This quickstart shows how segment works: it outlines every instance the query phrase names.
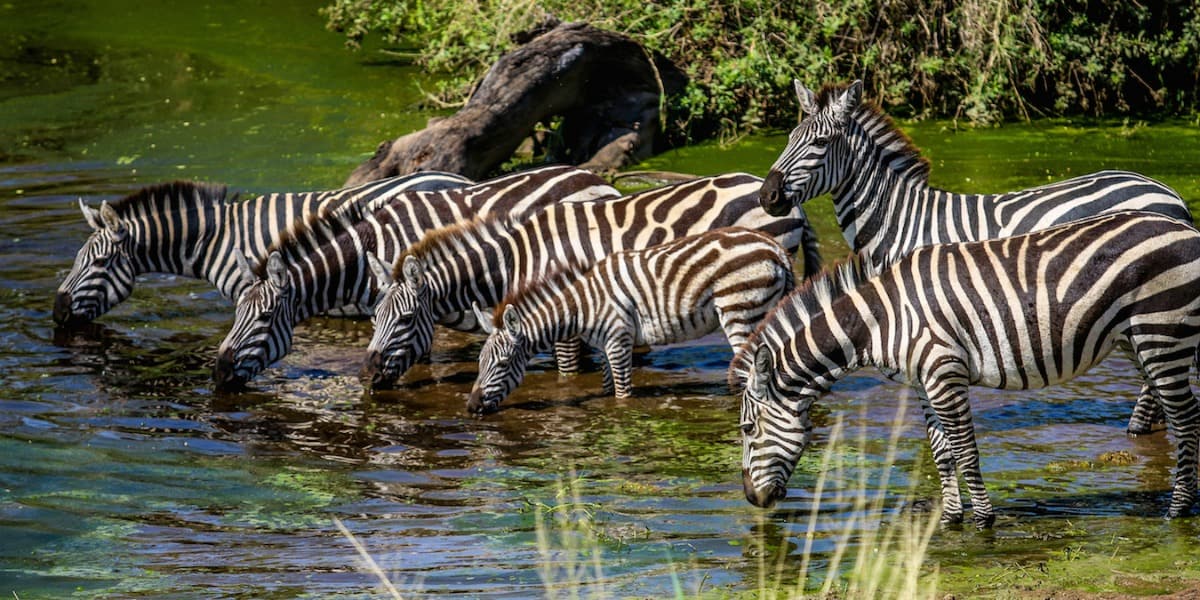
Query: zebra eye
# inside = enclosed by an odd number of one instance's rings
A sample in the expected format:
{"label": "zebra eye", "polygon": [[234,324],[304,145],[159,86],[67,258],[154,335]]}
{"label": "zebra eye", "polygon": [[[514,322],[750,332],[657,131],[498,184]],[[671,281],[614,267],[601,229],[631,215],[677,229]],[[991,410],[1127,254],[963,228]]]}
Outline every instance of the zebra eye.
{"label": "zebra eye", "polygon": [[815,138],[812,142],[812,145],[819,148],[823,148],[827,146],[830,142],[830,138],[823,136]]}
{"label": "zebra eye", "polygon": [[751,421],[747,423],[743,423],[740,427],[742,432],[746,435],[750,435],[754,432],[755,426]]}

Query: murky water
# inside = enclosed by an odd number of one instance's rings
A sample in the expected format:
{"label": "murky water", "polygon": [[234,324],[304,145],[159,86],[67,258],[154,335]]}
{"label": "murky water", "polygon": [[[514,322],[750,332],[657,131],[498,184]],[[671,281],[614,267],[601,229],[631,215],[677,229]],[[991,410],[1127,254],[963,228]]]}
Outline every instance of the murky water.
{"label": "murky water", "polygon": [[[417,366],[402,390],[366,396],[354,375],[370,332],[367,322],[318,318],[299,329],[294,352],[242,394],[215,395],[207,380],[214,350],[231,319],[231,307],[214,290],[190,280],[148,276],[124,305],[81,332],[54,331],[50,316],[52,293],[88,230],[73,203],[114,198],[146,184],[179,177],[218,181],[249,192],[336,187],[379,140],[420,127],[429,115],[412,110],[420,73],[378,52],[348,53],[315,12],[321,3],[266,0],[256,3],[15,2],[0,6],[0,387],[0,593],[27,598],[76,596],[271,597],[371,596],[381,589],[333,521],[345,522],[402,592],[514,598],[542,595],[549,580],[606,596],[659,596],[723,588],[755,591],[761,571],[780,555],[789,574],[800,562],[821,457],[814,451],[793,479],[791,497],[772,512],[756,510],[741,498],[735,401],[723,383],[730,352],[717,337],[639,355],[633,400],[601,397],[598,373],[561,378],[541,359],[501,413],[477,420],[463,413],[480,338],[443,332],[429,363]],[[1195,524],[1167,525],[1159,520],[1170,484],[1170,446],[1163,434],[1130,440],[1122,433],[1136,388],[1128,361],[1116,356],[1081,380],[1040,393],[975,395],[985,470],[1000,517],[994,536],[952,530],[936,534],[931,555],[944,572],[980,562],[1028,559],[1121,537],[1132,547],[1196,538]],[[972,131],[947,122],[905,125],[933,161],[936,184],[995,192],[1107,167],[1135,169],[1160,179],[1200,204],[1200,151],[1195,123],[1075,125],[1060,121]],[[830,476],[810,552],[818,583],[855,508],[845,495],[890,473],[883,513],[870,515],[850,535],[893,519],[910,482],[922,498],[938,494],[915,413],[903,422],[894,468],[882,468],[892,419],[906,391],[865,373],[844,382],[825,404],[823,434],[836,415],[846,415],[852,439],[837,446],[847,469]],[[656,158],[644,167],[706,174],[737,170],[764,173],[784,140],[777,136],[747,139],[728,149],[705,145]],[[845,252],[826,200],[813,205],[829,258]],[[1107,450],[1130,452],[1133,466],[1083,466]]]}

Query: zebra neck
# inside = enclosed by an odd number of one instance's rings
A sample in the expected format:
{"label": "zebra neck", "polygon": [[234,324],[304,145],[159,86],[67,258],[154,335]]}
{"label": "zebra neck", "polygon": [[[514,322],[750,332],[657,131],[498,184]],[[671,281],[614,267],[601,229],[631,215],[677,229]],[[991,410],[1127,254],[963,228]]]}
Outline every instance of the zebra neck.
{"label": "zebra neck", "polygon": [[[955,214],[967,219],[963,209],[974,197],[949,192],[932,187],[928,181],[929,166],[903,133],[881,115],[859,112],[848,131],[851,159],[839,184],[832,191],[837,221],[847,242],[853,250],[866,252],[876,264],[888,264],[915,247],[946,239],[945,224]],[[935,211],[945,218],[931,220],[930,213]],[[962,223],[965,228],[975,224]]]}
{"label": "zebra neck", "polygon": [[595,325],[597,321],[594,308],[576,293],[573,287],[565,289],[556,289],[527,304],[521,314],[530,315],[523,320],[523,325],[528,332],[527,337],[538,352],[546,352],[552,349],[555,343],[577,337],[584,336],[589,343],[593,343]]}
{"label": "zebra neck", "polygon": [[514,279],[512,266],[513,242],[511,232],[505,230],[498,220],[468,231],[447,243],[423,252],[421,257],[427,266],[427,279],[435,319],[439,319],[450,313],[470,311],[473,305],[494,306],[502,300]]}
{"label": "zebra neck", "polygon": [[140,250],[137,254],[139,272],[167,273],[208,280],[216,285],[210,266],[213,261],[214,242],[219,245],[228,221],[227,207],[222,199],[185,193],[167,199],[166,203],[140,213],[134,224]]}

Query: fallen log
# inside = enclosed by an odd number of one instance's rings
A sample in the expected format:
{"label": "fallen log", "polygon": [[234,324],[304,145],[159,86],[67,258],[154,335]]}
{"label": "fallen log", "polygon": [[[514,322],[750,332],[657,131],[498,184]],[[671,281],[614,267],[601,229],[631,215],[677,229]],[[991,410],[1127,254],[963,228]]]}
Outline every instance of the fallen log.
{"label": "fallen log", "polygon": [[682,90],[687,77],[666,58],[652,54],[631,38],[582,23],[551,22],[524,45],[502,56],[483,78],[463,108],[451,116],[431,122],[425,129],[380,144],[371,158],[353,171],[346,185],[424,170],[452,171],[473,179],[484,179],[513,154],[539,123],[559,122],[555,137],[558,141],[546,152],[549,162],[584,164],[598,171],[611,170],[649,155],[659,143],[661,100]]}

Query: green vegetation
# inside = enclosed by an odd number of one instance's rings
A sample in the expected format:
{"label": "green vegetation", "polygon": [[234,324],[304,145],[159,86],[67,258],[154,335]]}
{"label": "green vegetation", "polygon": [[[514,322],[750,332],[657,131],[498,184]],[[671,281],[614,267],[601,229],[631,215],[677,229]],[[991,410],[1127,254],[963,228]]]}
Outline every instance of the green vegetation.
{"label": "green vegetation", "polygon": [[676,61],[692,78],[686,92],[670,102],[668,130],[685,132],[696,139],[717,132],[727,135],[793,124],[796,114],[791,82],[796,77],[810,85],[862,78],[870,95],[892,113],[916,117],[950,117],[979,123],[1060,114],[1192,113],[1200,90],[1200,74],[1193,57],[1200,55],[1200,12],[1192,2],[1134,3],[1111,0],[1084,2],[1080,0],[857,0],[785,3],[742,0],[720,3],[673,0],[650,5],[632,0],[506,0],[464,3],[453,0],[335,0],[324,10],[329,27],[345,33],[353,47],[373,33],[389,44],[416,47],[416,61],[431,71],[448,75],[447,81],[427,95],[441,104],[460,100],[498,56],[515,46],[511,34],[529,29],[551,14],[564,20],[586,20],[599,27],[623,32]]}

